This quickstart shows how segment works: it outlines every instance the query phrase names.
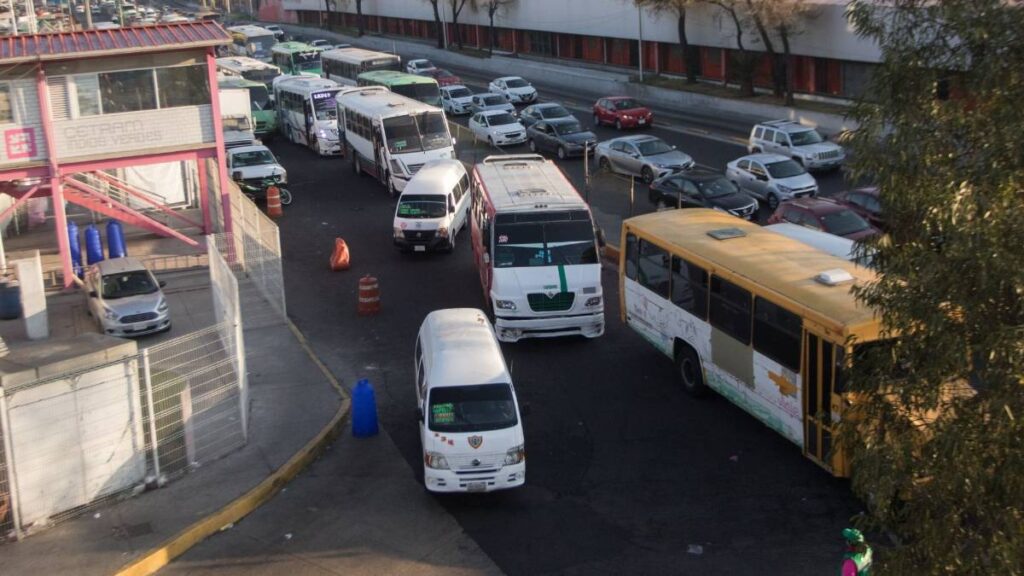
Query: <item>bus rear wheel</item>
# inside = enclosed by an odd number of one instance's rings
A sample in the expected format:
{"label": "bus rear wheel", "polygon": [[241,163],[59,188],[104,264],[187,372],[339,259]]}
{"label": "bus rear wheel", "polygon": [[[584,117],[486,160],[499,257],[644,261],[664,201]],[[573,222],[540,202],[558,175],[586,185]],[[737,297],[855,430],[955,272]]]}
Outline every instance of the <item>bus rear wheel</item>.
{"label": "bus rear wheel", "polygon": [[686,343],[677,342],[676,359],[677,370],[684,389],[688,394],[694,397],[702,397],[706,395],[708,390],[704,381],[704,377],[699,356],[693,348]]}

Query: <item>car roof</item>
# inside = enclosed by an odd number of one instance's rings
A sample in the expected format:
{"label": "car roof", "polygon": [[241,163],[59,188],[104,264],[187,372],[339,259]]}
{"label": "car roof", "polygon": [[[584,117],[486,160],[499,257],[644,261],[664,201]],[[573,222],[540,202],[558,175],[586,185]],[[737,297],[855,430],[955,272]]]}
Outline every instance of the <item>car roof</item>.
{"label": "car roof", "polygon": [[551,125],[556,125],[574,123],[580,123],[575,117],[571,116],[566,117],[562,117],[542,120],[537,122],[539,123],[542,122]]}
{"label": "car roof", "polygon": [[498,110],[485,110],[478,113],[483,116],[488,116],[486,117],[502,114],[511,114],[507,110],[503,109]]}
{"label": "car roof", "polygon": [[778,120],[774,121],[764,122],[757,125],[760,126],[770,127],[787,133],[801,132],[814,130],[813,127],[803,125],[797,122],[789,120]]}
{"label": "car roof", "polygon": [[606,96],[608,97],[599,98],[602,99],[613,100],[613,101],[629,99],[634,99],[635,101],[635,98],[630,96]]}
{"label": "car roof", "polygon": [[247,145],[245,146],[241,146],[229,148],[227,150],[228,153],[231,154],[242,152],[265,151],[270,151],[267,147],[263,145]]}
{"label": "car roof", "polygon": [[784,203],[810,211],[818,215],[826,214],[849,210],[849,208],[828,198],[807,197],[790,200]]}
{"label": "car roof", "polygon": [[814,247],[837,257],[850,261],[855,261],[855,242],[849,239],[822,231],[787,222],[768,225],[763,228],[781,234]]}
{"label": "car roof", "polygon": [[422,63],[426,62],[427,63],[431,63],[429,59],[413,59],[408,61],[409,64]]}
{"label": "car roof", "polygon": [[485,92],[481,93],[477,93],[472,95],[481,97],[481,99],[488,97],[496,97],[504,99],[505,98],[503,95],[491,92]]}
{"label": "car roof", "polygon": [[610,141],[622,141],[634,143],[650,141],[661,140],[661,139],[655,136],[649,135],[628,135],[626,136],[622,136],[611,139]]}
{"label": "car roof", "polygon": [[539,109],[543,109],[557,107],[565,107],[561,103],[557,102],[547,102],[541,103],[531,105],[530,108]]}
{"label": "car roof", "polygon": [[768,153],[758,153],[754,154],[749,154],[737,159],[736,161],[743,160],[750,160],[762,163],[772,163],[789,160],[791,159],[780,154]]}
{"label": "car roof", "polygon": [[447,195],[466,172],[465,168],[461,161],[453,159],[438,159],[427,163],[411,178],[402,192],[402,197],[407,194],[424,195]]}
{"label": "car roof", "polygon": [[505,80],[518,79],[522,79],[522,77],[518,76],[503,76],[505,77],[500,77],[495,79],[495,81],[500,80]]}
{"label": "car roof", "polygon": [[696,166],[688,170],[680,172],[671,173],[666,177],[682,177],[689,180],[708,180],[725,176],[722,172],[709,168]]}
{"label": "car roof", "polygon": [[[439,89],[449,91],[456,89],[464,89],[472,91],[466,86],[462,84],[453,84],[449,85],[443,86]],[[471,94],[474,95],[476,94]]]}
{"label": "car roof", "polygon": [[143,270],[147,270],[140,260],[132,257],[122,257],[103,260],[93,265],[97,268],[101,275],[114,274]]}

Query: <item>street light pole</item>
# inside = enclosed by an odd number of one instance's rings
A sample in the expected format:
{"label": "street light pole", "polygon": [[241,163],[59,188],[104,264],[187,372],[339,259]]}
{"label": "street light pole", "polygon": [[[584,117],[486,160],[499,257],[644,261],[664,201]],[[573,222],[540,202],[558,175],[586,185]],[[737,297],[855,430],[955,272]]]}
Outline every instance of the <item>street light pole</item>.
{"label": "street light pole", "polygon": [[447,24],[447,20],[445,10],[445,2],[448,0],[439,0],[441,7],[441,26],[442,30],[444,50],[448,50]]}
{"label": "street light pole", "polygon": [[639,80],[642,84],[644,80],[643,69],[643,50],[642,27],[642,7],[638,5],[638,52],[639,56],[638,60],[639,64]]}

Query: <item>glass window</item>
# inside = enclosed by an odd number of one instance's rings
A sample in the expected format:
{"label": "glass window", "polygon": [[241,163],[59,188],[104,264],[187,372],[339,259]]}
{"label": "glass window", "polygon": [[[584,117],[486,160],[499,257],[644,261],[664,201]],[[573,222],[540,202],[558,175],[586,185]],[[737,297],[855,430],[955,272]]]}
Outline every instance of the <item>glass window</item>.
{"label": "glass window", "polygon": [[494,253],[494,267],[501,268],[589,264],[598,263],[593,225],[586,212],[580,212],[584,217],[575,217],[570,213],[552,213],[551,216],[562,220],[514,222],[500,221],[495,226],[496,247]]}
{"label": "glass window", "polygon": [[754,305],[753,347],[759,352],[795,372],[800,372],[801,320],[799,316],[775,304],[760,297],[756,297]]}
{"label": "glass window", "polygon": [[625,271],[626,277],[632,280],[636,280],[638,269],[637,263],[638,251],[638,242],[636,236],[629,234],[626,239],[626,248]]}
{"label": "glass window", "polygon": [[762,127],[758,127],[755,129],[754,138],[757,139],[762,139],[764,135],[764,130],[766,130]]}
{"label": "glass window", "polygon": [[10,86],[6,84],[0,84],[0,123],[10,123],[14,121],[13,113],[13,109],[11,105],[10,94]]}
{"label": "glass window", "polygon": [[786,134],[780,131],[776,131],[774,137],[774,141],[776,144],[787,145],[788,141]]}
{"label": "glass window", "polygon": [[796,176],[806,173],[805,169],[798,163],[792,160],[784,160],[786,161],[775,162],[767,165],[767,169],[773,178],[780,179]]}
{"label": "glass window", "polygon": [[433,431],[444,432],[471,432],[504,429],[515,426],[518,422],[511,386],[507,384],[488,384],[468,386],[451,386],[435,388],[430,391],[428,422],[428,428]]}
{"label": "glass window", "polygon": [[154,293],[160,289],[148,271],[142,270],[137,270],[118,274],[105,275],[102,279],[102,298],[109,300]]}
{"label": "glass window", "polygon": [[820,143],[824,140],[816,130],[805,130],[807,131],[796,132],[790,135],[794,146],[802,146]]}
{"label": "glass window", "polygon": [[152,69],[98,73],[99,86],[102,102],[102,109],[104,114],[157,109],[157,100]]}
{"label": "glass window", "polygon": [[822,216],[822,223],[824,227],[829,233],[841,236],[857,233],[868,229],[869,225],[866,220],[856,213],[849,209],[826,214]]}
{"label": "glass window", "polygon": [[434,219],[444,217],[447,213],[447,208],[445,204],[445,197],[440,195],[414,195],[402,194],[397,210],[397,216],[401,218],[412,219]]}
{"label": "glass window", "polygon": [[711,324],[728,335],[745,344],[750,344],[751,330],[751,294],[746,290],[732,283],[717,276],[711,276],[711,282],[709,316]]}
{"label": "glass window", "polygon": [[102,113],[100,106],[100,97],[98,77],[94,74],[73,76],[77,94],[78,117],[98,115]]}
{"label": "glass window", "polygon": [[647,241],[642,241],[640,245],[639,260],[639,283],[664,299],[669,297],[670,278],[669,267],[670,257],[667,251]]}
{"label": "glass window", "polygon": [[198,65],[156,69],[160,107],[165,108],[181,106],[195,106],[209,104],[211,100],[208,83],[207,69],[205,65]]}
{"label": "glass window", "polygon": [[681,308],[703,320],[707,319],[708,274],[706,270],[678,257],[672,256],[672,302]]}
{"label": "glass window", "polygon": [[742,170],[749,170],[750,168],[750,161],[748,160],[740,160],[737,165],[738,168]]}

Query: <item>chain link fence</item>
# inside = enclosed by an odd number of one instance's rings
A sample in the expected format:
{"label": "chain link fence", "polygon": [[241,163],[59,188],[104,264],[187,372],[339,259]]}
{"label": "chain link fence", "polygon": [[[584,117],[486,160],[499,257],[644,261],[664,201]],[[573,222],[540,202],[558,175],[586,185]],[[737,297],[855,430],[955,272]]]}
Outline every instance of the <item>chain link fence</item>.
{"label": "chain link fence", "polygon": [[471,171],[473,166],[488,156],[504,154],[505,152],[497,146],[493,146],[485,140],[480,140],[470,129],[455,122],[449,121],[449,129],[456,142],[455,149],[457,158],[467,165],[467,171]]}

